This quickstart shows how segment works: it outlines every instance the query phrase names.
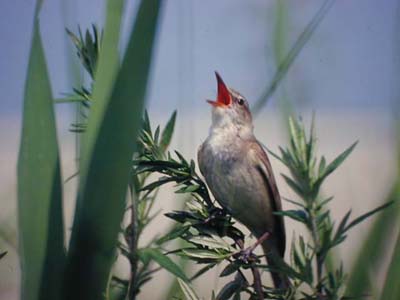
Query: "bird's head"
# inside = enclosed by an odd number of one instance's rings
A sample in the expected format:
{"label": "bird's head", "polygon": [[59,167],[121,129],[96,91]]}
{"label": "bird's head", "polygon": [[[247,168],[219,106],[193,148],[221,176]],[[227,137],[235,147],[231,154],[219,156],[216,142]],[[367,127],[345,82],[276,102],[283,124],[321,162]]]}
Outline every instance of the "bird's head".
{"label": "bird's head", "polygon": [[224,82],[219,74],[215,72],[217,80],[218,93],[216,100],[207,100],[207,102],[213,106],[212,111],[212,127],[217,127],[221,128],[226,127],[231,127],[246,131],[252,132],[253,128],[252,122],[252,118],[248,103],[246,99],[239,93],[230,88],[228,88]]}

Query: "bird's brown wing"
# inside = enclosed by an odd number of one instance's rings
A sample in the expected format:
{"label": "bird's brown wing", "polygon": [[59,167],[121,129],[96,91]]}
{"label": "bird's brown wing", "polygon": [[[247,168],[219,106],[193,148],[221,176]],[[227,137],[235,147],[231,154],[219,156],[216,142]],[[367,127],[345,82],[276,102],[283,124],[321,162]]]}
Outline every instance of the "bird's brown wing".
{"label": "bird's brown wing", "polygon": [[[254,140],[250,145],[250,149],[254,154],[256,158],[256,166],[264,180],[267,191],[271,200],[271,204],[274,211],[282,211],[282,205],[280,196],[270,162],[266,153],[263,148],[257,140]],[[275,220],[275,226],[274,230],[278,240],[278,250],[282,258],[284,255],[286,243],[284,220],[282,216],[274,216]]]}

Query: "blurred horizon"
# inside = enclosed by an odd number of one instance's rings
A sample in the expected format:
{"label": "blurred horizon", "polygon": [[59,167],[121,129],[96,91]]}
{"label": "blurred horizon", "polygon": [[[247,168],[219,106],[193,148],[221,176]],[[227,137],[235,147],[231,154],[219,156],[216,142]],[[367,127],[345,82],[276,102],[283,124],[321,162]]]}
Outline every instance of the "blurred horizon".
{"label": "blurred horizon", "polygon": [[[147,103],[150,111],[169,109],[204,111],[207,107],[203,105],[203,100],[215,96],[216,85],[213,71],[218,70],[228,85],[240,91],[253,103],[258,99],[274,74],[276,68],[274,31],[277,9],[276,1],[252,1],[231,0],[217,2],[165,1],[153,63]],[[336,1],[291,67],[287,75],[265,109],[276,109],[283,89],[286,96],[295,107],[314,109],[336,109],[340,108],[352,110],[371,108],[384,111],[393,109],[398,92],[396,83],[399,76],[398,38],[396,34],[400,22],[396,20],[400,7],[395,0],[387,0],[384,5],[372,0],[356,1]],[[41,29],[54,97],[58,98],[71,90],[71,85],[77,84],[74,74],[86,78],[84,72],[76,71],[77,62],[74,49],[63,28],[76,32],[79,25],[84,32],[93,23],[101,27],[104,7],[103,1],[45,1],[40,16]],[[8,115],[20,116],[22,107],[23,89],[30,41],[34,1],[17,0],[12,2],[0,2],[0,8],[2,12],[0,38],[4,46],[0,66],[0,89],[8,94],[1,103],[0,117]],[[306,1],[284,1],[282,52],[287,53],[296,39],[321,5],[321,1],[310,0]],[[127,29],[135,14],[136,2],[131,1],[126,4],[122,33],[122,49],[129,34]],[[12,31],[8,24],[13,24],[18,20]]]}

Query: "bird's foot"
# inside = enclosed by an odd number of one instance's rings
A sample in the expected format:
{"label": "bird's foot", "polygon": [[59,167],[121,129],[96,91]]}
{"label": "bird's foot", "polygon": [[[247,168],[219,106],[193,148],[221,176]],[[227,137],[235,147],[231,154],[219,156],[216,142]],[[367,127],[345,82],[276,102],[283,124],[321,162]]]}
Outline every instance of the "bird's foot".
{"label": "bird's foot", "polygon": [[257,261],[258,259],[257,254],[256,256],[253,252],[257,246],[263,243],[270,235],[270,233],[269,232],[265,232],[254,244],[244,249],[242,249],[235,254],[234,256],[239,259],[245,262],[245,263],[249,263]]}

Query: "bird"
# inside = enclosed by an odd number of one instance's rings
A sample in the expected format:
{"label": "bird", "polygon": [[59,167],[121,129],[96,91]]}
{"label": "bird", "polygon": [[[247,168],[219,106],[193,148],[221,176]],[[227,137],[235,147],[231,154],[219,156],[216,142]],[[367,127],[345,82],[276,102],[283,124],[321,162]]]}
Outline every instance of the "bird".
{"label": "bird", "polygon": [[[215,72],[217,83],[217,100],[206,100],[212,107],[212,119],[209,134],[198,150],[198,160],[199,168],[210,190],[217,202],[237,220],[248,228],[251,233],[259,239],[268,232],[268,238],[260,243],[270,266],[277,266],[276,259],[283,259],[285,251],[286,242],[284,221],[282,217],[273,213],[282,210],[281,199],[269,159],[261,143],[254,137],[252,116],[247,99],[232,88],[228,88],[219,74]],[[275,288],[287,288],[289,284],[287,277],[276,271],[272,271],[271,275]]]}

